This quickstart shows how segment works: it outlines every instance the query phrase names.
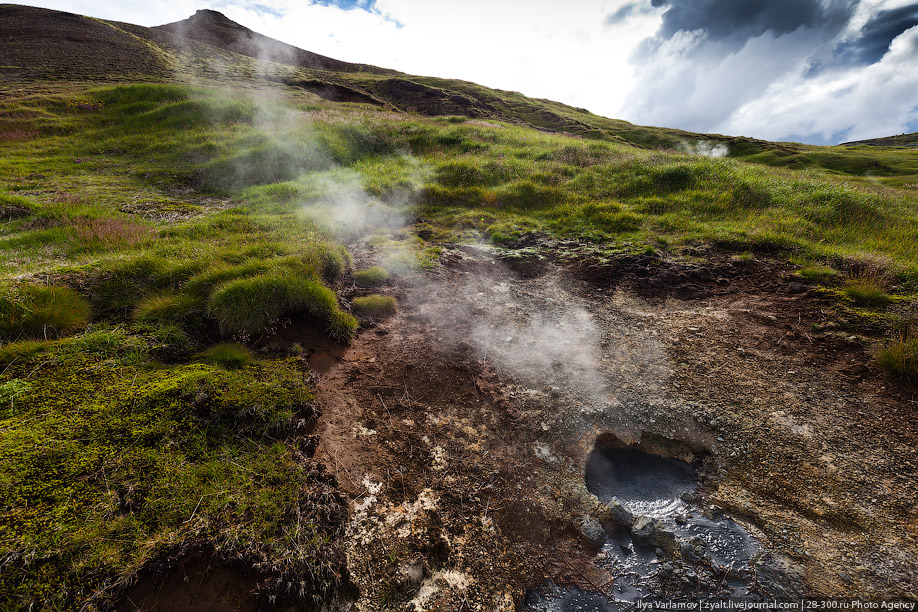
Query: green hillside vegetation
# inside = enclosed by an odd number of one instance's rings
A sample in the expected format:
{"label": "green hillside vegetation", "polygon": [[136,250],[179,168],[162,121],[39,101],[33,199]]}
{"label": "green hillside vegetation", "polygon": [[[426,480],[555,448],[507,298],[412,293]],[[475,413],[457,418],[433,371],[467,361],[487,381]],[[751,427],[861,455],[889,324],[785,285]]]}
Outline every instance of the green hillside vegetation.
{"label": "green hillside vegetation", "polygon": [[[163,31],[79,18],[125,46],[114,46],[131,59],[97,63],[67,47],[62,53],[81,66],[35,61],[44,42],[33,37],[3,47],[0,111],[0,343],[0,477],[6,501],[0,523],[0,608],[73,609],[103,605],[149,561],[191,542],[207,541],[218,549],[276,568],[277,589],[301,574],[314,576],[310,589],[292,596],[306,601],[338,586],[340,554],[333,541],[342,525],[309,516],[292,528],[288,509],[302,507],[324,484],[301,460],[298,445],[313,414],[305,362],[264,345],[275,332],[293,320],[343,343],[359,332],[352,310],[372,315],[393,314],[396,302],[381,295],[350,303],[339,294],[345,285],[383,286],[399,274],[438,266],[440,247],[457,241],[513,248],[532,236],[578,240],[606,259],[637,252],[668,259],[690,258],[700,244],[735,253],[764,252],[805,266],[805,279],[867,316],[895,304],[911,304],[918,285],[918,160],[914,151],[865,147],[810,147],[643,128],[558,104],[460,82],[376,72],[336,72],[256,61]],[[713,160],[674,149],[686,137],[727,142],[732,156]],[[359,240],[369,249],[399,257],[354,275],[348,244]],[[903,379],[914,369],[914,339],[883,359]],[[350,89],[372,102],[340,102],[316,96],[316,82]],[[340,220],[334,211],[356,199],[365,215],[361,223]],[[38,11],[3,6],[7,29]],[[437,102],[458,93],[451,106]]]}

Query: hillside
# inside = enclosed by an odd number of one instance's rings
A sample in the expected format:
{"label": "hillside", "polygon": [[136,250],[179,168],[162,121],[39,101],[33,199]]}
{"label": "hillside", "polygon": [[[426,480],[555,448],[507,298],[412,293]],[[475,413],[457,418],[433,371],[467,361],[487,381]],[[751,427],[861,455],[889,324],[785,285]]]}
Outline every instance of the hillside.
{"label": "hillside", "polygon": [[913,147],[918,146],[918,132],[907,134],[902,134],[894,136],[842,143],[841,146],[853,146],[864,145],[880,147]]}
{"label": "hillside", "polygon": [[[11,83],[65,79],[136,81],[206,77],[256,86],[259,81],[272,81],[303,89],[327,100],[369,104],[435,116],[455,115],[506,121],[545,130],[654,149],[687,149],[725,144],[729,155],[762,164],[795,169],[821,168],[896,185],[916,182],[918,163],[913,158],[860,152],[853,157],[840,147],[816,147],[791,143],[771,143],[750,138],[695,134],[677,130],[634,125],[547,100],[530,98],[515,92],[494,90],[463,81],[407,75],[364,64],[350,64],[305,51],[254,32],[215,11],[204,10],[183,21],[151,28],[97,20],[55,11],[0,4],[0,34],[5,42],[0,51],[0,76]],[[104,40],[101,54],[80,41]],[[255,71],[252,59],[264,60],[262,68]]]}
{"label": "hillside", "polygon": [[[329,59],[270,40],[210,10],[158,29],[2,4],[0,27],[0,596],[3,610],[362,611],[623,609],[642,597],[799,602],[803,597],[915,600],[918,580],[916,384],[918,369],[918,164],[912,149],[858,146],[814,147],[636,126],[556,103],[459,81],[415,76]],[[730,147],[725,157],[707,157],[712,142]]]}

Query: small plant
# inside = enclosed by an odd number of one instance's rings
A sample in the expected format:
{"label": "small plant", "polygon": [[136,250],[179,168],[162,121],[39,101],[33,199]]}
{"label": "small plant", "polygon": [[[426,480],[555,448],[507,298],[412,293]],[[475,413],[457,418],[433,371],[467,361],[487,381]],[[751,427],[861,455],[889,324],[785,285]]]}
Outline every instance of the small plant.
{"label": "small plant", "polygon": [[393,297],[376,294],[355,298],[352,302],[354,310],[360,314],[365,316],[379,318],[392,315],[396,312],[396,302]]}
{"label": "small plant", "polygon": [[229,369],[236,369],[241,368],[254,362],[254,358],[251,353],[245,346],[235,343],[222,343],[214,346],[202,353],[202,358],[205,362],[220,366]]}
{"label": "small plant", "polygon": [[740,253],[732,256],[731,259],[732,262],[738,264],[743,264],[743,265],[751,263],[755,261],[754,255],[750,252],[746,252]]}
{"label": "small plant", "polygon": [[881,306],[890,302],[891,298],[885,291],[881,279],[875,275],[859,275],[848,280],[841,291],[856,304],[864,306]]}
{"label": "small plant", "polygon": [[375,287],[385,284],[389,277],[388,271],[384,268],[380,266],[374,266],[364,270],[357,271],[354,275],[355,280],[357,284],[366,287]]}
{"label": "small plant", "polygon": [[16,339],[21,337],[43,339],[54,338],[86,326],[89,320],[90,308],[88,303],[73,290],[65,287],[28,286],[19,292],[0,294],[0,336],[9,339]]}
{"label": "small plant", "polygon": [[74,100],[68,101],[67,105],[68,109],[73,110],[92,112],[102,111],[105,107],[105,102],[99,101],[82,99],[80,100]]}
{"label": "small plant", "polygon": [[918,337],[910,337],[903,333],[900,337],[891,341],[881,348],[876,357],[877,364],[891,376],[911,381],[918,381]]}
{"label": "small plant", "polygon": [[837,282],[839,275],[837,271],[832,268],[824,266],[809,266],[798,271],[799,276],[808,282],[824,285],[830,285]]}

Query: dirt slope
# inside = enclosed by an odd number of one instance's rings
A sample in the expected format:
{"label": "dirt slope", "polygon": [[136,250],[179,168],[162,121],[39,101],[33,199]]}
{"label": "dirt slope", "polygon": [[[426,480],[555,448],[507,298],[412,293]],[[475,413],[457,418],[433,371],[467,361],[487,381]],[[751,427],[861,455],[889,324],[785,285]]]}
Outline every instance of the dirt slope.
{"label": "dirt slope", "polygon": [[167,76],[170,72],[168,62],[159,54],[153,53],[144,40],[121,29],[109,22],[70,13],[10,4],[0,4],[0,79],[28,80],[42,78],[78,80],[104,77],[124,79],[135,78],[142,80]]}
{"label": "dirt slope", "polygon": [[[819,297],[789,290],[782,263],[738,264],[716,258],[710,267],[663,265],[638,258],[613,264],[500,262],[490,253],[464,248],[451,251],[442,272],[388,288],[400,298],[401,314],[363,333],[349,349],[337,348],[288,331],[286,339],[310,346],[324,412],[316,458],[325,461],[353,502],[347,543],[351,578],[360,591],[357,609],[447,610],[505,610],[521,605],[527,590],[552,582],[602,592],[614,577],[599,561],[577,523],[598,510],[582,481],[586,456],[602,434],[635,441],[647,432],[709,449],[718,468],[704,486],[704,499],[731,513],[759,538],[766,552],[758,568],[758,595],[916,597],[918,528],[913,502],[916,493],[914,396],[874,375],[862,341],[811,331],[822,310]],[[658,589],[670,595],[679,593],[657,576]],[[686,596],[698,596],[697,585],[683,588]]]}

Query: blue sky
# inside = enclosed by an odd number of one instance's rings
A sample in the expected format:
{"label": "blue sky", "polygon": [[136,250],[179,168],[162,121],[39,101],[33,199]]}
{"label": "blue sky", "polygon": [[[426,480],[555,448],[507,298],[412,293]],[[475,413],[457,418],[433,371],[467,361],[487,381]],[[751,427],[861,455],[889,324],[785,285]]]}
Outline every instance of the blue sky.
{"label": "blue sky", "polygon": [[344,60],[373,64],[412,73],[462,79],[568,103],[602,115],[647,124],[705,132],[830,144],[842,139],[863,139],[916,130],[918,117],[918,0],[569,0],[465,0],[460,3],[431,0],[155,0],[117,4],[105,0],[25,0],[29,4],[150,26],[180,20],[203,8],[211,8],[252,29],[308,50]]}

